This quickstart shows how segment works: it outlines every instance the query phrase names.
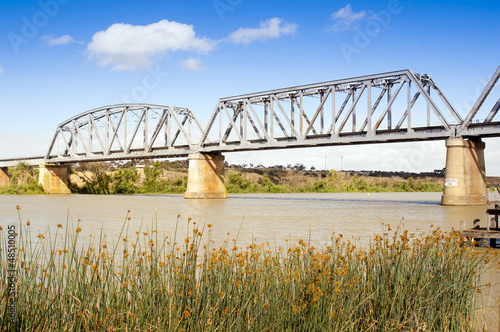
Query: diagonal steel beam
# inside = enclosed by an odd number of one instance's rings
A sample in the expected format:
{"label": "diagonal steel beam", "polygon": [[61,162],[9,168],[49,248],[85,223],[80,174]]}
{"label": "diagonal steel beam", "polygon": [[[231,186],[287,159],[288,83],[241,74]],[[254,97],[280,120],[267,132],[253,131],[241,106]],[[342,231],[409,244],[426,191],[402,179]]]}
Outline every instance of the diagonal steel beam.
{"label": "diagonal steel beam", "polygon": [[404,121],[407,117],[412,108],[416,102],[419,96],[420,96],[420,92],[417,91],[412,99],[410,104],[409,109],[407,108],[395,128],[396,130],[400,129]]}
{"label": "diagonal steel beam", "polygon": [[[335,127],[348,102],[353,94],[353,90],[351,90],[347,95],[343,103],[340,108],[338,113],[336,115],[334,120],[332,124],[327,132],[329,135],[334,131],[335,131]],[[332,135],[331,138],[333,138],[339,135],[340,133],[341,132],[337,130],[336,132],[336,136]]]}
{"label": "diagonal steel beam", "polygon": [[314,115],[311,120],[311,122],[307,128],[304,134],[304,137],[307,137],[307,135],[311,129],[312,126],[316,120],[323,108],[325,103],[329,96],[332,91],[332,88],[329,88],[327,92],[326,96],[323,97],[321,102]]}
{"label": "diagonal steel beam", "polygon": [[401,80],[398,85],[395,92],[392,95],[379,119],[375,125],[373,129],[375,131],[377,130],[388,112],[392,105],[395,99],[398,95],[400,91],[405,83],[409,83],[405,80]]}
{"label": "diagonal steel beam", "polygon": [[221,116],[220,111],[220,104],[221,104],[220,100],[219,100],[216,105],[205,130],[202,130],[202,136],[200,140],[199,146],[203,146],[205,144],[203,143],[208,143],[207,141],[209,132],[210,132],[216,120],[217,116],[217,115]]}
{"label": "diagonal steel beam", "polygon": [[116,128],[115,129],[113,121],[110,117],[110,122],[113,132],[113,134],[109,144],[107,148],[107,155],[109,155],[115,139],[116,139],[118,143],[121,150],[125,150],[124,149],[118,136],[118,131],[119,129],[125,114],[128,110],[129,109],[123,109],[121,113],[121,115]]}
{"label": "diagonal steel beam", "polygon": [[356,93],[357,92],[353,91],[355,98],[355,99],[351,105],[351,106],[343,121],[340,126],[338,130],[339,134],[343,129],[348,120],[356,106],[363,93],[367,86],[366,82],[362,87],[360,92],[356,95]]}
{"label": "diagonal steel beam", "polygon": [[430,85],[432,88],[438,95],[448,108],[449,109],[451,113],[459,123],[463,122],[463,120],[459,113],[458,113],[454,107],[435,82],[429,75],[427,75],[429,79],[431,84]]}
{"label": "diagonal steel beam", "polygon": [[348,102],[352,96],[354,92],[355,91],[351,90],[346,97],[337,114],[335,120],[335,124],[338,121]]}
{"label": "diagonal steel beam", "polygon": [[408,70],[408,75],[409,79],[413,82],[418,91],[424,96],[427,102],[431,107],[439,119],[442,125],[448,130],[450,129],[450,125],[449,123],[444,116],[435,103],[426,92],[421,83],[416,77],[416,76],[413,72],[409,71]]}
{"label": "diagonal steel beam", "polygon": [[[276,102],[277,100],[273,95],[271,98],[271,105],[272,117],[276,119],[277,122],[285,137],[289,137],[289,136],[280,120],[278,116],[274,110],[274,99]],[[277,101],[278,107],[282,109],[280,104]],[[285,113],[285,117],[288,119],[286,115]],[[273,126],[271,123],[271,127]]]}
{"label": "diagonal steel beam", "polygon": [[[172,111],[172,108],[168,108],[170,109],[170,113],[172,116],[172,117],[177,124],[179,128],[178,128],[182,133],[189,147],[192,149],[192,147],[193,147],[189,136],[184,129],[184,125],[187,120],[189,116],[187,115],[186,114],[185,118],[182,123],[180,122],[178,116],[177,118],[176,112]],[[175,139],[177,138],[176,136]],[[174,144],[173,142],[172,145]]]}
{"label": "diagonal steel beam", "polygon": [[[383,88],[379,96],[375,102],[371,109],[371,115],[373,115],[375,113],[376,109],[381,101],[387,89]],[[368,123],[368,118],[366,118],[362,125],[360,129],[360,131],[364,131]]]}
{"label": "diagonal steel beam", "polygon": [[[175,147],[174,145],[179,136],[181,132],[181,130],[182,129],[178,128],[172,139],[169,144],[169,147],[173,146]],[[189,116],[188,115],[184,115],[184,117],[181,123],[180,123],[183,129],[185,124],[189,118]]]}
{"label": "diagonal steel beam", "polygon": [[91,118],[89,118],[92,125],[92,126],[89,126],[89,130],[92,130],[92,127],[93,125],[94,131],[96,134],[101,147],[104,154],[106,151],[106,150],[102,140],[100,136],[99,131],[95,122],[92,116],[90,115],[88,116]]}
{"label": "diagonal steel beam", "polygon": [[[252,111],[253,109],[253,108],[248,99],[246,99],[243,101],[245,106],[243,110],[247,118],[251,124],[253,128],[255,133],[258,135],[259,139],[262,139],[262,137],[253,119],[248,111],[247,107],[249,106],[251,109]],[[258,118],[255,119],[260,122]]]}
{"label": "diagonal steel beam", "polygon": [[[70,154],[71,157],[73,157],[73,156],[70,145],[67,140],[65,136],[64,135],[63,130],[62,132],[61,128],[58,128],[58,132],[60,136],[62,136],[64,142],[66,147],[65,153],[66,155],[66,152]],[[48,159],[50,156],[46,158]]]}
{"label": "diagonal steel beam", "polygon": [[246,100],[245,100],[256,120],[265,137],[265,138],[269,143],[270,139],[267,132],[259,118],[253,106],[249,101],[247,98]]}
{"label": "diagonal steel beam", "polygon": [[[76,120],[73,120],[73,126],[78,134],[78,135],[80,138],[80,142],[83,146],[88,156],[90,155],[89,148],[88,150],[87,146],[84,141],[83,135],[82,135],[79,127],[76,122]],[[76,138],[75,141],[76,143]]]}
{"label": "diagonal steel beam", "polygon": [[48,150],[45,156],[45,159],[49,159],[53,148],[55,144],[58,137],[60,131],[60,127],[59,126],[56,130],[56,133],[55,133]]}
{"label": "diagonal steel beam", "polygon": [[[283,116],[287,122],[296,138],[299,138],[299,136],[293,125],[290,120],[283,108],[281,104],[275,96],[274,95],[274,99],[276,103],[281,111],[283,115]],[[278,121],[279,123],[279,119],[277,119]],[[288,136],[287,134],[286,136]]]}
{"label": "diagonal steel beam", "polygon": [[169,113],[168,113],[167,109],[164,109],[159,122],[157,124],[154,131],[150,141],[146,152],[148,152],[152,151],[152,147],[156,140],[167,118]]}
{"label": "diagonal steel beam", "polygon": [[473,106],[471,110],[464,121],[462,122],[461,129],[464,130],[469,126],[472,120],[477,113],[487,97],[499,79],[500,77],[500,66],[499,66],[490,80]]}
{"label": "diagonal steel beam", "polygon": [[142,122],[145,115],[145,109],[142,109],[141,116],[140,116],[134,131],[129,143],[125,152],[130,154],[130,150],[133,143],[136,137],[138,131],[140,127]]}
{"label": "diagonal steel beam", "polygon": [[485,123],[487,123],[491,122],[496,115],[500,108],[500,97],[498,101],[497,101],[488,115],[485,120]]}
{"label": "diagonal steel beam", "polygon": [[[230,114],[229,113],[225,104],[222,105],[222,106],[230,122],[230,124],[228,130],[235,128],[234,132],[235,132],[240,140],[241,143],[243,143],[243,139],[241,135],[238,130],[236,130],[237,127]],[[239,115],[240,111],[236,112],[235,110],[236,119],[238,115]],[[226,137],[226,134],[224,138],[226,139],[228,138],[228,134]]]}
{"label": "diagonal steel beam", "polygon": [[[222,141],[226,141],[228,138],[230,134],[234,127],[234,129],[236,133],[237,129],[235,122],[240,114],[241,110],[239,107],[235,109],[231,107],[232,108],[234,113],[232,119],[232,123],[230,122],[227,127],[224,135],[222,139]],[[223,107],[224,110],[226,104],[224,102]],[[226,107],[226,113],[230,112],[229,111],[228,112]],[[222,117],[222,113],[220,116]],[[228,117],[230,118],[229,114]],[[234,124],[234,125],[232,124],[233,122]]]}

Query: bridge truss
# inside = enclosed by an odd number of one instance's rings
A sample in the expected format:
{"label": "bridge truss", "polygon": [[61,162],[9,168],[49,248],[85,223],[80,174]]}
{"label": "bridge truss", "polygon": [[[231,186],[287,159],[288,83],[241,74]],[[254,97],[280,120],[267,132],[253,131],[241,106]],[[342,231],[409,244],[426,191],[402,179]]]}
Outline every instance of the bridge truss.
{"label": "bridge truss", "polygon": [[69,119],[58,126],[44,161],[53,163],[125,159],[173,157],[185,156],[197,150],[197,141],[192,141],[196,136],[200,136],[204,131],[192,111],[186,108],[143,104],[123,104],[93,109]]}
{"label": "bridge truss", "polygon": [[[320,83],[220,99],[217,104],[200,143],[200,151],[209,152],[218,152],[352,144],[358,144],[446,139],[451,137],[472,136],[484,136],[490,133],[496,136],[500,135],[500,127],[492,121],[498,110],[499,102],[495,107],[485,121],[478,125],[472,121],[475,113],[463,119],[430,76],[417,74],[409,70]],[[499,70],[485,90],[485,98],[498,79]],[[482,106],[478,104],[473,110]]]}
{"label": "bridge truss", "polygon": [[7,159],[0,160],[0,167],[12,166],[22,161],[32,164],[59,163],[176,157],[183,157],[195,152],[216,153],[236,151],[375,143],[434,140],[458,137],[469,138],[500,137],[500,123],[497,118],[500,107],[500,98],[489,108],[487,99],[500,79],[500,65],[468,114],[463,118],[452,105],[429,75],[422,75],[406,70],[313,84],[219,99],[205,129],[201,125],[191,110],[186,108],[144,104],[124,104],[104,107],[88,111],[73,117],[58,125],[46,155],[39,157]]}

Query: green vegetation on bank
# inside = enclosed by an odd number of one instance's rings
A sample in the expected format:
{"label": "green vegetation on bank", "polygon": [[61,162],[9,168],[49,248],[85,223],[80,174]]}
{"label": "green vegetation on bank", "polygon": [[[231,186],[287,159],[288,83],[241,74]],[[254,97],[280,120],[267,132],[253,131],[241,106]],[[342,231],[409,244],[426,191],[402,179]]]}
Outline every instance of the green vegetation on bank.
{"label": "green vegetation on bank", "polygon": [[8,194],[13,195],[17,194],[21,195],[36,194],[43,194],[45,193],[42,186],[38,184],[39,170],[34,167],[21,162],[16,167],[10,167],[8,172],[10,177],[10,182],[8,186],[0,187],[0,194]]}
{"label": "green vegetation on bank", "polygon": [[[337,172],[333,170],[328,173],[324,172],[265,169],[245,169],[245,172],[228,169],[226,173],[225,185],[228,193],[282,193],[305,192],[421,192],[443,191],[442,185],[435,181],[415,180],[411,177],[404,179],[399,179],[376,177],[369,177],[361,175]],[[187,165],[175,165],[176,176],[170,179],[165,178],[165,172],[172,171],[171,163],[158,161],[140,169],[143,174],[139,174],[138,169],[132,165],[112,170],[105,168],[102,163],[89,164],[73,173],[79,183],[78,185],[74,179],[70,184],[70,190],[75,193],[92,194],[127,194],[150,193],[184,193],[187,186]],[[253,174],[258,177],[250,178],[248,174]],[[302,181],[295,181],[298,177]]]}
{"label": "green vegetation on bank", "polygon": [[[463,244],[460,234],[434,230],[428,234],[414,234],[401,230],[392,233],[388,225],[383,236],[376,236],[369,248],[358,248],[352,242],[343,240],[341,235],[332,238],[328,246],[318,248],[303,240],[281,246],[255,243],[240,249],[236,240],[228,238],[219,248],[210,240],[211,224],[201,227],[188,218],[187,234],[167,236],[159,234],[154,225],[130,234],[127,219],[117,238],[111,239],[102,232],[88,237],[80,236],[81,229],[59,224],[55,232],[35,233],[25,221],[17,226],[16,251],[15,257],[8,254],[6,241],[0,242],[0,262],[14,261],[17,280],[15,294],[17,322],[11,323],[6,310],[9,299],[9,271],[0,267],[0,331],[108,331],[112,330],[143,331],[437,331],[464,331],[481,330],[478,317],[482,294],[489,286],[481,284],[480,277],[489,261],[488,254],[479,254]],[[0,239],[5,236],[0,227]]]}
{"label": "green vegetation on bank", "polygon": [[398,180],[388,179],[370,179],[364,176],[346,174],[331,170],[325,179],[321,179],[304,184],[290,184],[284,183],[278,178],[272,174],[264,176],[257,181],[253,181],[245,177],[242,172],[234,173],[229,173],[226,188],[229,193],[280,193],[303,192],[320,192],[327,193],[350,192],[436,192],[444,190],[442,185],[433,181],[415,180],[412,178]]}
{"label": "green vegetation on bank", "polygon": [[162,176],[165,168],[160,162],[156,162],[149,167],[141,168],[143,175],[140,174],[136,167],[121,168],[112,172],[103,170],[102,164],[93,163],[89,165],[81,171],[72,173],[80,180],[81,186],[70,180],[69,188],[73,193],[90,194],[125,194],[160,193],[185,193],[187,185],[187,175],[171,180],[167,179]]}
{"label": "green vegetation on bank", "polygon": [[[428,176],[420,178],[392,176],[388,177],[361,175],[355,172],[319,171],[312,170],[306,171],[304,167],[286,168],[279,165],[272,168],[251,168],[247,168],[237,165],[227,165],[225,183],[228,193],[314,193],[363,192],[438,192],[443,190],[441,178]],[[83,163],[74,167],[69,167],[69,181],[68,186],[72,193],[89,194],[181,194],[185,192],[187,187],[187,161],[166,161],[150,163],[146,161],[144,165],[137,165],[133,161],[125,164],[109,163]],[[0,194],[44,194],[43,188],[38,183],[38,169],[22,163],[8,170],[11,177],[9,186],[0,187]]]}

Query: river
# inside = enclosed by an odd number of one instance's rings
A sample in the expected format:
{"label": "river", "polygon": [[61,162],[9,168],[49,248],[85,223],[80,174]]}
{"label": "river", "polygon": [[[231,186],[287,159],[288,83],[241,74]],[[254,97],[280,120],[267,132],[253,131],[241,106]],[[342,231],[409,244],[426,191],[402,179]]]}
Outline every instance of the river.
{"label": "river", "polygon": [[[53,228],[59,223],[65,225],[67,220],[75,224],[80,220],[79,225],[82,229],[82,235],[94,233],[102,227],[110,237],[118,234],[130,210],[130,231],[135,231],[142,227],[151,226],[153,221],[158,232],[173,233],[179,214],[179,232],[185,232],[188,217],[199,224],[213,224],[212,237],[216,242],[227,238],[227,233],[234,237],[239,233],[238,241],[239,245],[246,245],[256,238],[258,242],[266,241],[280,243],[287,239],[296,240],[309,238],[313,241],[325,243],[334,234],[342,234],[344,238],[356,240],[360,244],[367,244],[371,236],[383,233],[382,223],[390,224],[394,228],[401,224],[410,231],[428,232],[432,225],[445,230],[458,229],[461,221],[465,221],[467,226],[471,226],[474,219],[478,218],[485,221],[485,206],[471,207],[449,207],[440,205],[441,193],[308,193],[306,194],[249,194],[231,195],[225,200],[185,200],[182,195],[134,195],[130,196],[110,195],[52,195],[30,196],[0,196],[0,225],[14,223],[19,220],[18,211],[23,221],[30,220],[32,232],[44,232],[48,227]],[[15,208],[20,205],[20,212]]]}
{"label": "river", "polygon": [[[81,236],[99,233],[102,228],[110,239],[116,239],[125,222],[129,224],[129,237],[135,237],[135,231],[150,231],[155,228],[161,234],[172,236],[178,220],[179,243],[187,232],[188,218],[200,228],[205,224],[212,224],[211,237],[217,246],[222,244],[224,240],[236,238],[239,246],[248,246],[255,238],[259,244],[267,241],[272,245],[281,245],[287,240],[295,242],[301,239],[312,241],[315,246],[328,243],[333,234],[355,241],[362,246],[368,246],[370,237],[384,232],[383,223],[391,225],[393,229],[400,225],[411,232],[426,233],[438,227],[444,230],[459,229],[461,220],[465,222],[467,227],[471,227],[474,219],[486,220],[485,206],[465,207],[440,206],[441,193],[340,193],[322,194],[308,193],[304,194],[247,194],[231,195],[225,200],[185,200],[182,195],[51,195],[29,196],[0,196],[0,226],[18,223],[20,217],[24,225],[29,219],[31,232],[36,236],[38,232],[44,234],[55,231],[57,224],[65,225],[69,222],[82,228]],[[485,301],[489,325],[488,331],[495,331],[498,324],[498,298],[500,294],[498,283],[499,271],[497,266],[484,277],[495,285],[490,296]]]}

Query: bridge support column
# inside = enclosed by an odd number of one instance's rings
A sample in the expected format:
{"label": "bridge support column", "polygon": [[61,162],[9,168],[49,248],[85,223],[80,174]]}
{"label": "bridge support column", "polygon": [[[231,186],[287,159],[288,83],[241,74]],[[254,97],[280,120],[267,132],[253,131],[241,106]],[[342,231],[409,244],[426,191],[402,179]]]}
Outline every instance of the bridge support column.
{"label": "bridge support column", "polygon": [[8,172],[8,168],[6,167],[0,167],[0,187],[8,186],[10,182],[10,178]]}
{"label": "bridge support column", "polygon": [[187,199],[223,199],[227,198],[227,192],[224,183],[224,156],[217,154],[194,153],[189,155],[189,165],[187,189],[184,197]]}
{"label": "bridge support column", "polygon": [[475,141],[458,138],[456,139],[450,139],[446,140],[447,153],[446,160],[445,183],[444,190],[441,202],[444,205],[465,206],[470,205],[481,205],[486,204],[487,198],[484,153],[485,143],[479,140]]}
{"label": "bridge support column", "polygon": [[67,170],[66,166],[55,165],[51,164],[45,164],[39,166],[39,184],[41,184],[46,192],[52,194],[69,194],[72,192],[67,188],[68,181],[68,177]]}

